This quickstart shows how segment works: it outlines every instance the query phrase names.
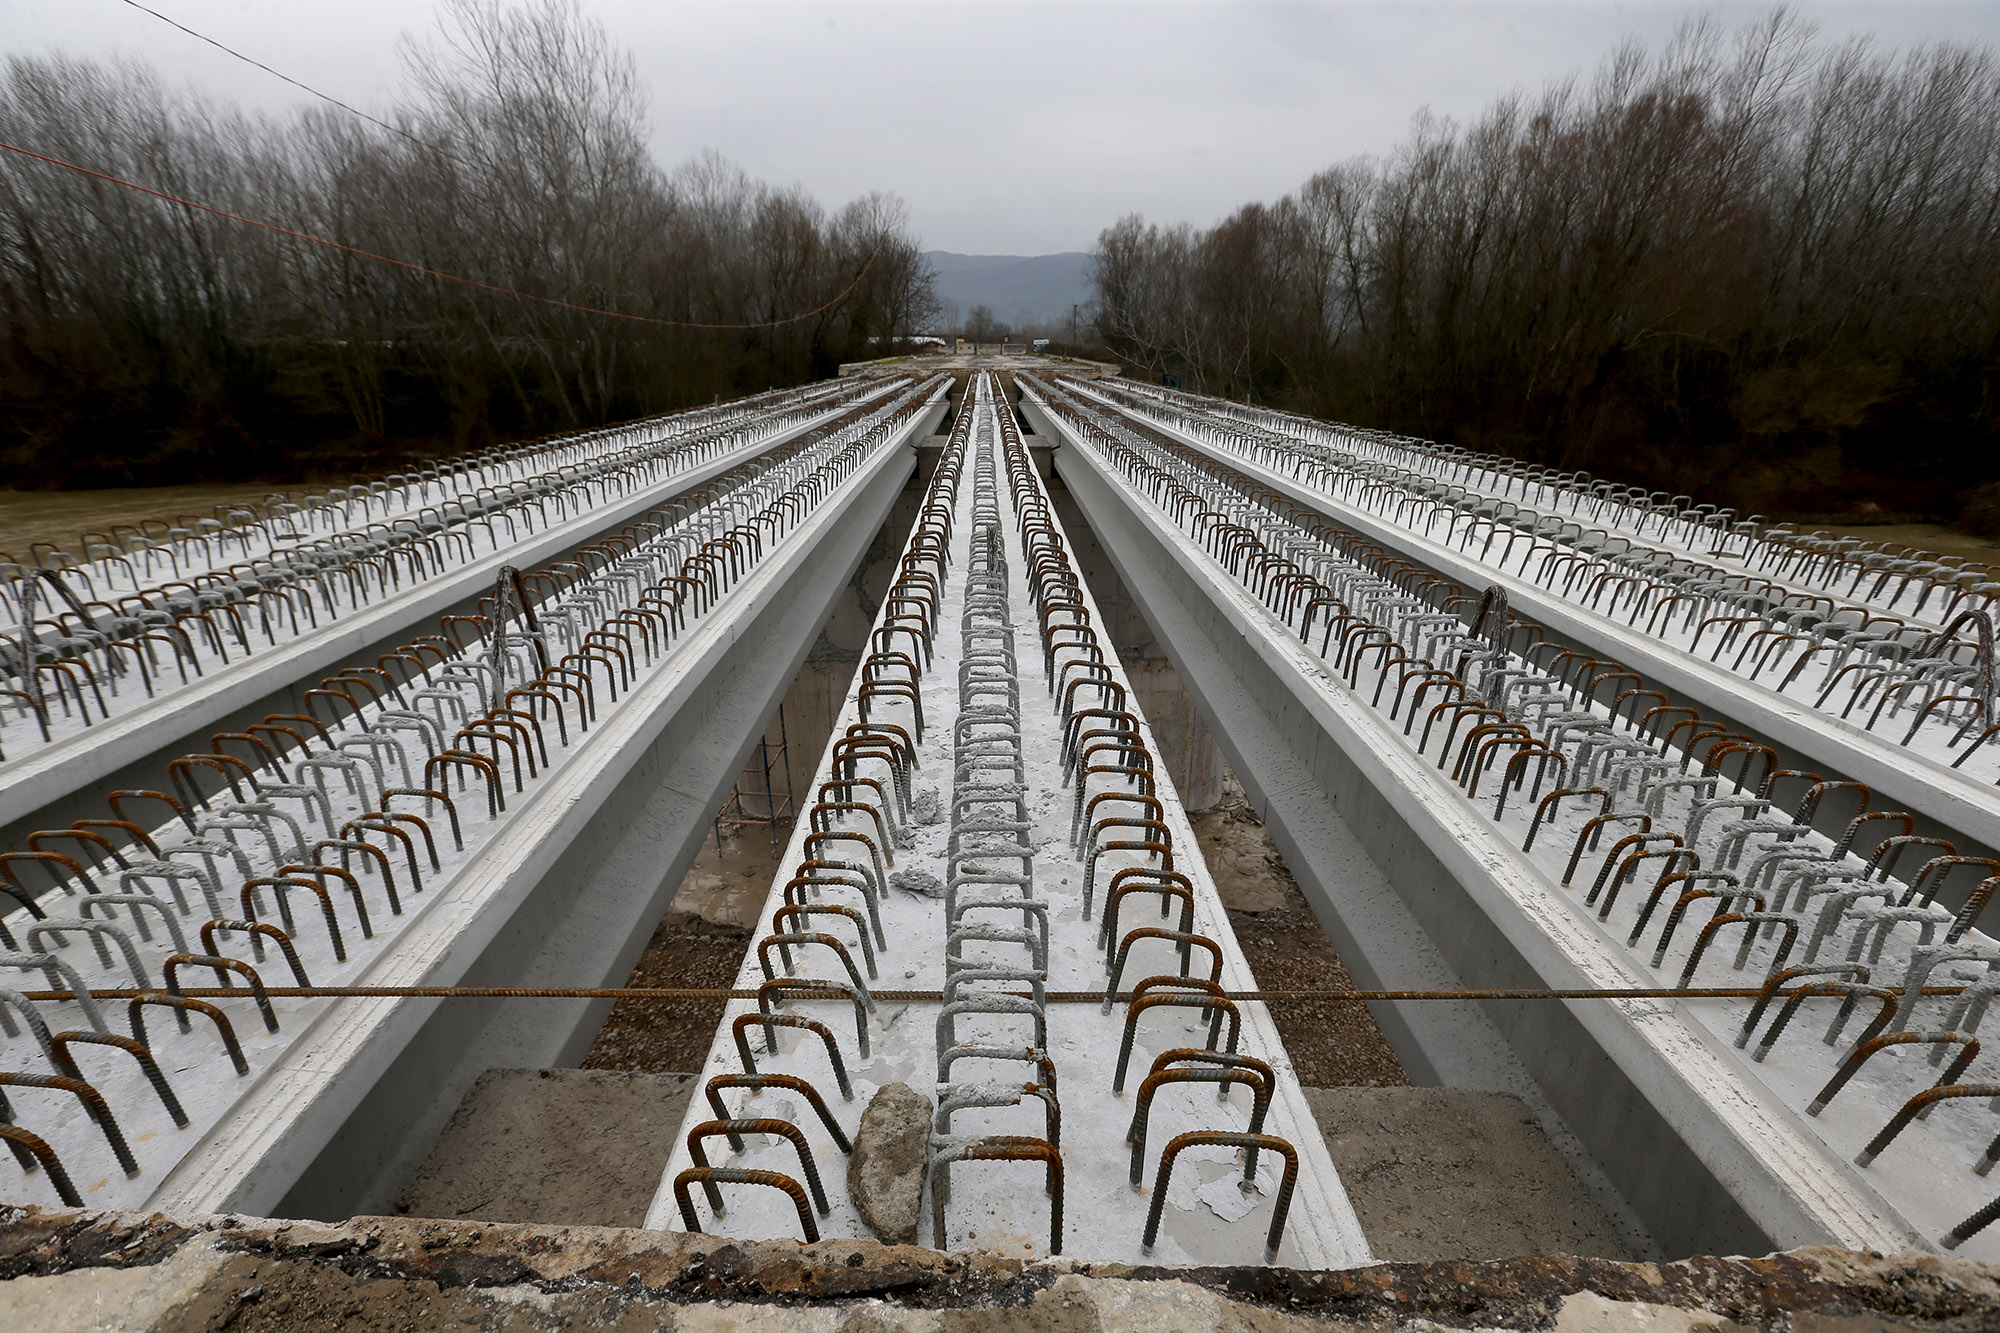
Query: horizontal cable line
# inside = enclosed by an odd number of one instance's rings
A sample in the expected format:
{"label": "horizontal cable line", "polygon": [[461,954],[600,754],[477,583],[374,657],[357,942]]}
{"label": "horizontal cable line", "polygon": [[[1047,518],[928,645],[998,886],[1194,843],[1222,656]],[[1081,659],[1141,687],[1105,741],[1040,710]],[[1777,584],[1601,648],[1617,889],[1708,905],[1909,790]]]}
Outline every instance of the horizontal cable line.
{"label": "horizontal cable line", "polygon": [[[1757,987],[1664,988],[1635,988],[1382,990],[1327,991],[1303,990],[1227,990],[1219,993],[1232,1001],[1342,1000],[1367,1002],[1448,1001],[1702,999],[1758,999],[1767,993]],[[715,988],[396,986],[265,986],[262,993],[270,998],[350,998],[728,1000],[759,998],[759,991]],[[160,988],[100,988],[88,990],[89,998],[114,1000],[169,994],[195,999],[251,998],[254,992],[247,986],[229,987],[187,987],[171,993]],[[942,1002],[941,990],[874,990],[875,1000],[902,1002]],[[1047,1003],[1104,1003],[1103,991],[1050,991],[1043,993]],[[63,1001],[76,998],[71,990],[22,991],[27,1000]],[[1919,993],[1924,996],[1955,996],[1963,993],[1963,986],[1925,986]],[[1120,990],[1113,998],[1117,1003],[1129,1003],[1134,993]],[[1782,988],[1771,993],[1772,998],[1790,998],[1796,992]],[[1901,996],[1904,987],[1872,988]]]}
{"label": "horizontal cable line", "polygon": [[253,66],[284,82],[378,127],[400,136],[419,146],[455,157],[446,150],[438,148],[406,130],[377,117],[280,71],[265,63],[135,0],[122,0],[125,4],[215,48],[236,59]]}

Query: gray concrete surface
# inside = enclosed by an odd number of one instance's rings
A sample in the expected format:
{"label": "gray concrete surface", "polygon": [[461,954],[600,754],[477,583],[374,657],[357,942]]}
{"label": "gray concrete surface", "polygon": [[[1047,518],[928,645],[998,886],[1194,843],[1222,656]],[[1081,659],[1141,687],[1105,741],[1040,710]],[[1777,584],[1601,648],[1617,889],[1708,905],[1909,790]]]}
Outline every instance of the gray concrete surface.
{"label": "gray concrete surface", "polygon": [[[627,977],[709,831],[707,821],[736,777],[914,466],[914,451],[892,449],[869,463],[848,496],[830,503],[750,577],[770,584],[729,605],[726,635],[702,636],[700,652],[641,685],[629,705],[590,733],[604,756],[558,772],[502,831],[511,846],[487,848],[496,884],[478,915],[438,924],[437,963],[403,945],[382,964],[389,974],[425,984],[604,985]],[[465,1091],[486,1068],[556,1068],[579,1063],[610,1010],[610,1001],[389,1001],[373,1025],[330,1026],[312,1069],[340,1066],[341,1078],[319,1080],[285,1106],[260,1104],[230,1144],[218,1141],[214,1167],[172,1199],[175,1206],[332,1218],[387,1211]]]}
{"label": "gray concrete surface", "polygon": [[[1521,577],[1494,568],[1390,520],[1338,503],[1255,461],[1220,453],[1170,423],[1148,419],[1148,425],[1242,472],[1301,505],[1467,587],[1503,587],[1515,612],[1540,624],[1569,645],[1622,663],[1675,704],[1694,702],[1704,717],[1777,748],[1790,765],[1869,785],[1888,808],[1917,815],[1916,833],[1950,839],[1963,856],[2000,856],[2000,792],[1952,771],[1946,764],[1900,745],[1892,728],[1871,732],[1857,719],[1842,719],[1744,679],[1727,666],[1707,661]],[[1821,814],[1822,830],[1837,836],[1846,817],[1844,807],[1830,806]],[[1955,893],[1942,898],[1955,907]]]}
{"label": "gray concrete surface", "polygon": [[1306,1095],[1375,1256],[1384,1261],[1447,1259],[1489,1260],[1540,1254],[1570,1254],[1623,1260],[1630,1257],[1611,1224],[1552,1145],[1525,1103],[1512,1095],[1457,1088],[1371,1088],[1306,1089]]}
{"label": "gray concrete surface", "polygon": [[636,1226],[642,1223],[696,1084],[693,1075],[657,1075],[582,1069],[514,1070],[487,1070],[472,1086],[397,1203],[397,1211],[419,1217],[592,1226]]}
{"label": "gray concrete surface", "polygon": [[[1565,914],[1528,909],[1549,891],[1518,853],[1465,822],[1477,818],[1401,749],[1381,740],[1388,727],[1343,684],[1322,688],[1318,663],[1297,661],[1296,640],[1272,631],[1260,606],[1213,584],[1205,558],[1152,512],[1128,505],[1089,449],[1059,448],[1057,468],[1170,657],[1356,983],[1364,989],[1640,985],[1605,943]],[[1529,1098],[1582,1177],[1619,1221],[1639,1223],[1626,1240],[1647,1254],[1747,1253],[1820,1242],[1894,1249],[1911,1230],[1860,1173],[1797,1125],[1795,1113],[1768,1097],[1740,1096],[1725,1055],[1673,1010],[1487,1001],[1475,1004],[1371,1006],[1413,1082],[1514,1092]]]}
{"label": "gray concrete surface", "polygon": [[1140,1268],[935,1251],[851,1240],[808,1245],[602,1228],[567,1228],[368,1217],[339,1226],[252,1219],[0,1208],[0,1329],[55,1333],[77,1330],[275,1331],[396,1329],[541,1330],[586,1328],[793,1333],[958,1333],[1218,1330],[1222,1333],[1304,1333],[1309,1330],[1423,1333],[1534,1328],[1563,1333],[1971,1333],[2000,1323],[2000,1268],[1937,1256],[1808,1249],[1756,1259],[1705,1258],[1659,1265],[1552,1256],[1498,1263],[1387,1264],[1338,1273],[1266,1268]]}
{"label": "gray concrete surface", "polygon": [[205,748],[212,732],[237,732],[273,713],[308,712],[300,693],[343,664],[371,662],[447,614],[472,614],[503,565],[531,570],[620,528],[649,509],[702,486],[745,461],[800,436],[833,418],[830,412],[792,430],[709,461],[573,519],[552,525],[514,544],[326,623],[294,639],[257,651],[76,734],[13,759],[0,776],[0,848],[19,849],[34,829],[63,827],[76,818],[103,816],[105,790],[156,788],[168,759]]}

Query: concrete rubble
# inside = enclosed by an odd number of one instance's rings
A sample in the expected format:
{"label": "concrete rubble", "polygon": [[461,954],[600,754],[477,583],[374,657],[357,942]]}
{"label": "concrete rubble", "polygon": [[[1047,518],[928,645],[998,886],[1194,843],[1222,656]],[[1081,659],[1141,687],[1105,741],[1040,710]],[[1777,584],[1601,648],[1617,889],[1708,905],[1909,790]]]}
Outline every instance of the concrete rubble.
{"label": "concrete rubble", "polygon": [[934,1102],[903,1083],[892,1083],[877,1091],[862,1116],[847,1170],[848,1187],[861,1217],[878,1236],[891,1243],[910,1244],[916,1240],[924,1183],[926,1151]]}
{"label": "concrete rubble", "polygon": [[302,1330],[381,1327],[534,1330],[584,1325],[616,1329],[888,1331],[1191,1329],[1242,1330],[1647,1330],[1651,1333],[1860,1333],[1864,1330],[1987,1331],[2000,1324],[2000,1267],[1924,1254],[1883,1255],[1815,1248],[1751,1259],[1706,1257],[1653,1265],[1549,1255],[1507,1261],[1384,1264],[1336,1273],[1267,1268],[1167,1268],[1016,1259],[843,1239],[812,1245],[618,1229],[361,1217],[343,1224],[0,1207],[0,1328],[15,1330]]}

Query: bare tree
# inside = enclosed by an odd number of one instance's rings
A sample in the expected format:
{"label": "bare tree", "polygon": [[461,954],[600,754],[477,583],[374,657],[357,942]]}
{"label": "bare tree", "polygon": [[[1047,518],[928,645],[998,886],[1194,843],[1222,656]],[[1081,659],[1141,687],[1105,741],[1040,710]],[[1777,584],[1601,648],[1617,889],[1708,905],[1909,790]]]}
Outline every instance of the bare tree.
{"label": "bare tree", "polygon": [[[168,92],[140,65],[13,59],[0,68],[0,127],[9,141],[204,203],[545,300],[499,295],[221,220],[49,165],[14,158],[0,165],[0,455],[16,477],[57,485],[236,476],[286,477],[632,416],[816,376],[923,321],[935,307],[933,280],[899,199],[873,193],[831,212],[799,190],[773,190],[713,155],[664,173],[647,154],[644,91],[631,62],[573,0],[449,0],[436,31],[406,44],[410,98],[373,123],[319,109],[271,123]],[[550,302],[642,317],[620,319]]]}
{"label": "bare tree", "polygon": [[1862,41],[1829,47],[1782,10],[1732,32],[1700,20],[1658,52],[1627,44],[1591,77],[1501,99],[1465,126],[1420,115],[1407,139],[1383,158],[1329,169],[1269,207],[1247,206],[1207,231],[1157,227],[1128,215],[1101,233],[1093,258],[1100,331],[1119,354],[1154,373],[1184,373],[1195,385],[1583,468],[1615,456],[1619,475],[1751,506],[1826,507],[1860,494],[1911,510],[1949,511],[1967,481],[2000,475],[2000,103],[2000,66],[1988,49],[1949,45],[1889,55]]}

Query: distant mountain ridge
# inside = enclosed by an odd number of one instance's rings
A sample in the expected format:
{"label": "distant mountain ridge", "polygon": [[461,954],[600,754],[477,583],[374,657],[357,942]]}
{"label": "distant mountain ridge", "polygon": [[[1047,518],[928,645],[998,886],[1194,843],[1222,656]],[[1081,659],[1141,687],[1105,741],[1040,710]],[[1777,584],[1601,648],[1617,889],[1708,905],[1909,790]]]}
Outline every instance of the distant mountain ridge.
{"label": "distant mountain ridge", "polygon": [[1013,326],[1064,324],[1069,318],[1073,307],[1089,301],[1092,290],[1087,275],[1088,254],[1079,251],[1037,256],[972,255],[943,251],[925,252],[938,276],[936,292],[946,307],[945,324],[954,325],[976,305],[988,306],[1000,322]]}

